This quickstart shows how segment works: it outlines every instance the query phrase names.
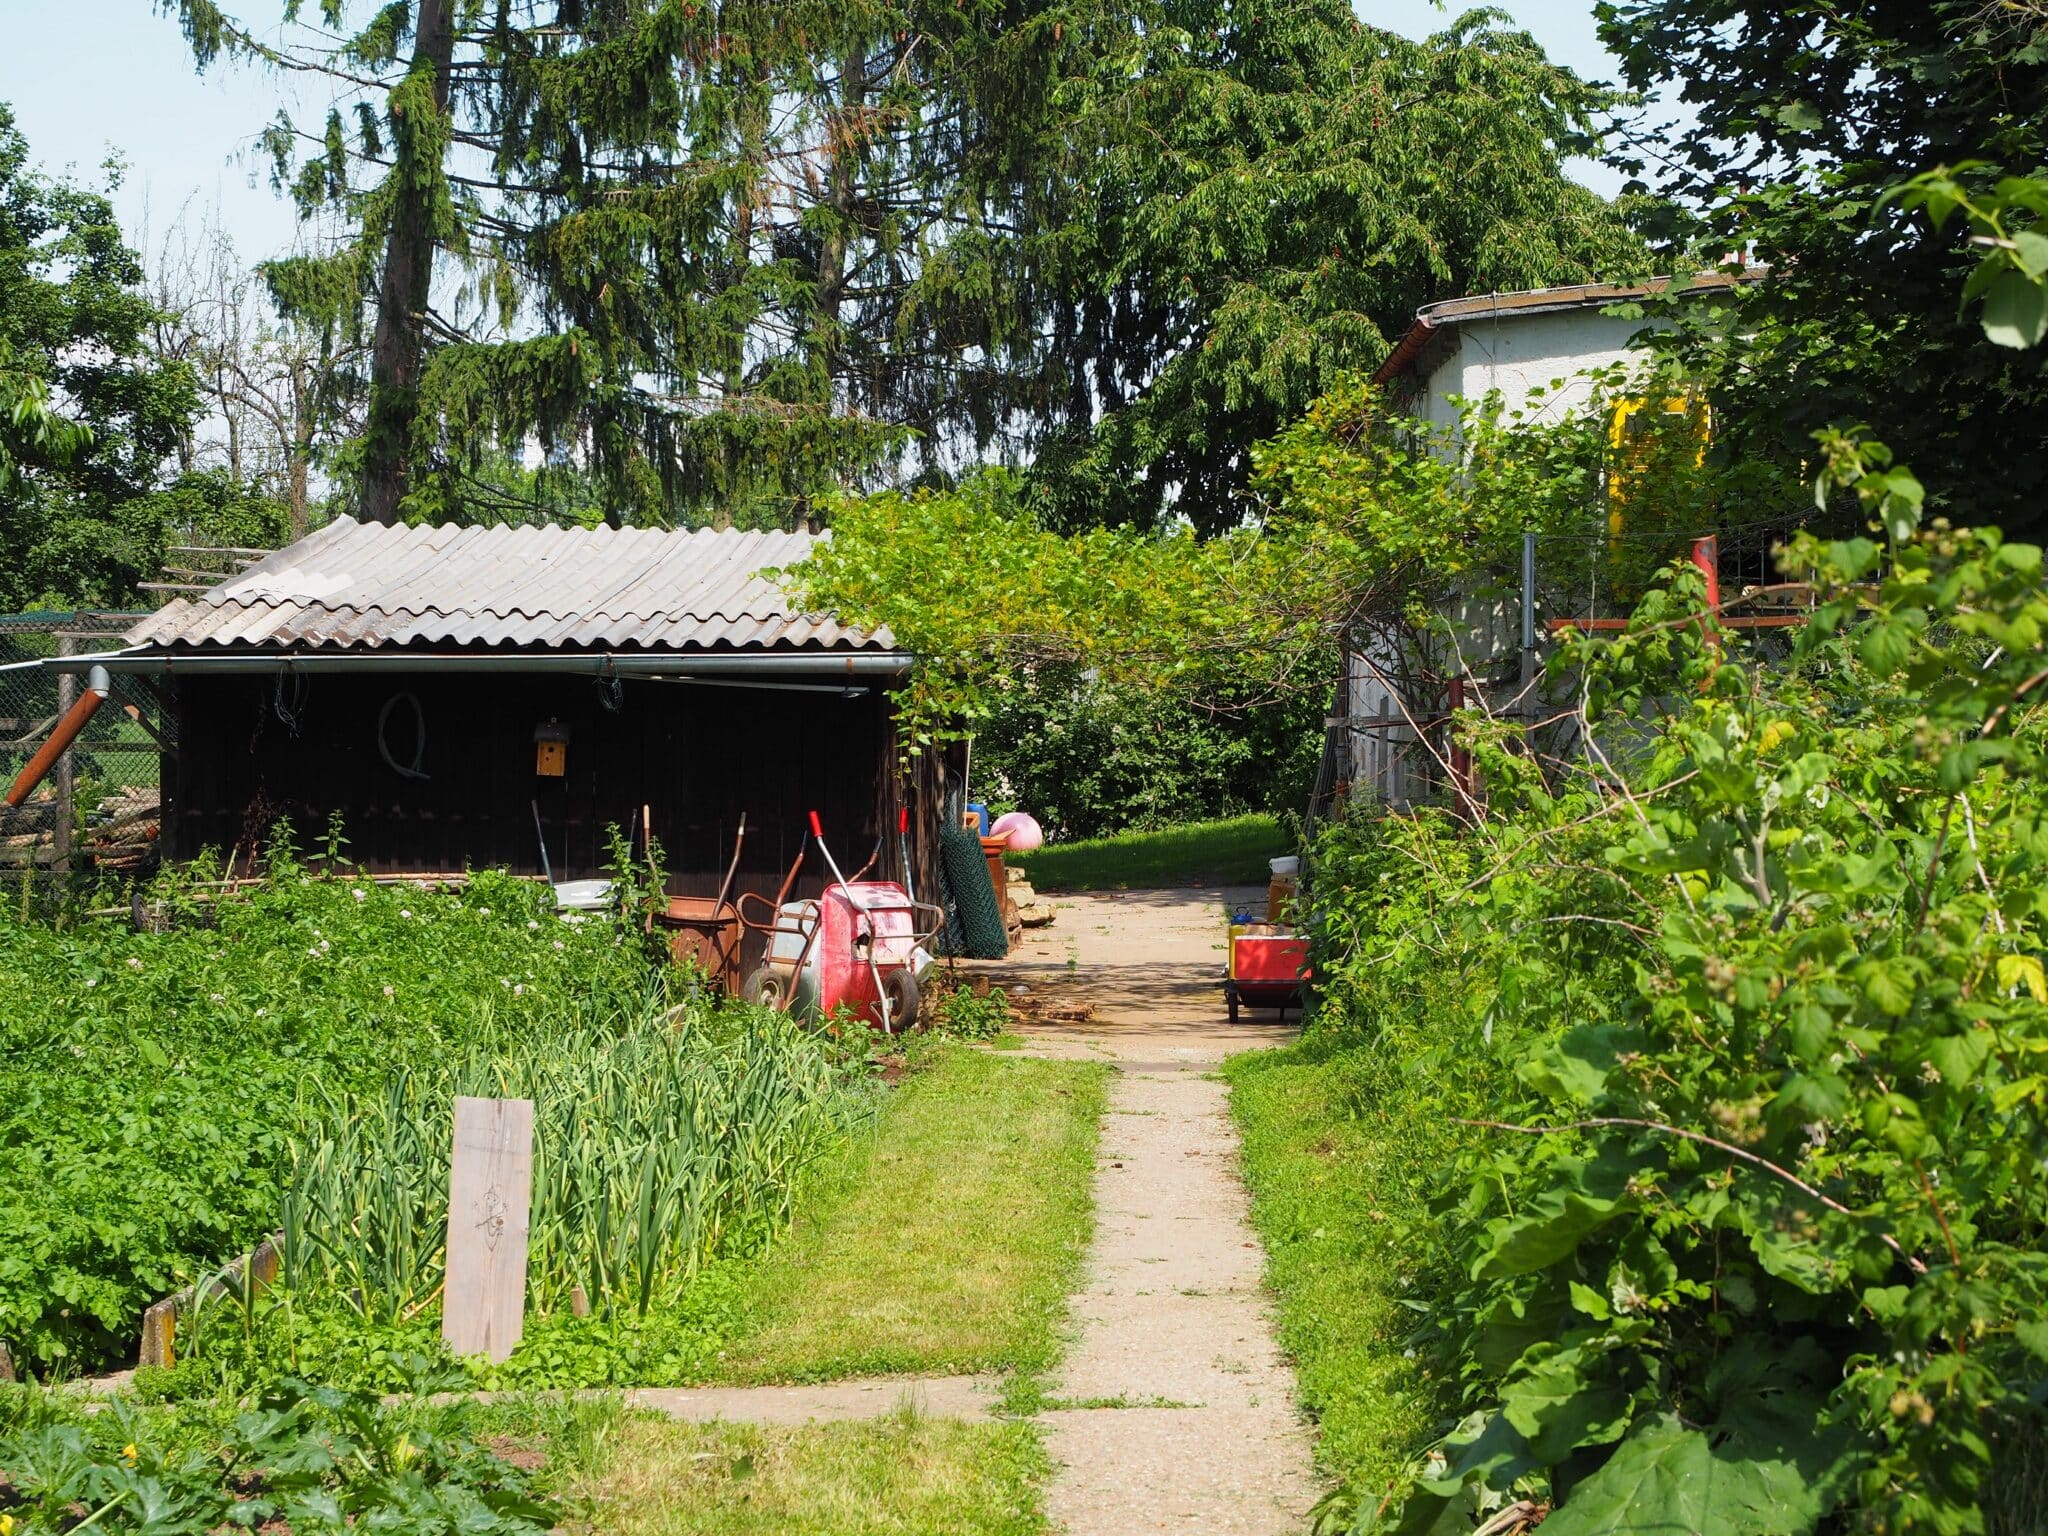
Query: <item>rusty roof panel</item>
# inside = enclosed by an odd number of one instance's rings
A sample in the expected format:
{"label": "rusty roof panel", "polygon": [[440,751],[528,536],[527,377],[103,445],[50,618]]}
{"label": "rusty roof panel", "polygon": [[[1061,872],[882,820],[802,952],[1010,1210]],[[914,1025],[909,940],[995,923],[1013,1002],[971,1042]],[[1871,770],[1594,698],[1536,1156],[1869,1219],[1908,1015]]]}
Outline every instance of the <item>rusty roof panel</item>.
{"label": "rusty roof panel", "polygon": [[187,647],[367,648],[425,646],[571,650],[599,649],[788,651],[892,648],[888,634],[852,630],[829,617],[793,613],[780,587],[761,572],[801,562],[816,542],[813,534],[730,530],[388,527],[342,518],[196,598],[174,600],[128,633],[127,644]]}

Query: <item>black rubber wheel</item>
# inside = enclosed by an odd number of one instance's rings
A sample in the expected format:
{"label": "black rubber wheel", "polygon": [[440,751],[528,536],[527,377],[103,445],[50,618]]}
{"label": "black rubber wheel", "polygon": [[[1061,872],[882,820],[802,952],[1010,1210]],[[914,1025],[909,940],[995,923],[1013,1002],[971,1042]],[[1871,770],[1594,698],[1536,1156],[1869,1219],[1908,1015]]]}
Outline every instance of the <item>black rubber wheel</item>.
{"label": "black rubber wheel", "polygon": [[921,1000],[920,988],[915,977],[907,967],[886,971],[882,977],[883,994],[888,1004],[889,1028],[896,1033],[903,1033],[917,1026]]}
{"label": "black rubber wheel", "polygon": [[741,997],[746,1003],[780,1012],[787,1012],[791,990],[786,973],[771,966],[762,966],[748,976],[742,986]]}
{"label": "black rubber wheel", "polygon": [[1229,1023],[1235,1023],[1239,1021],[1240,1009],[1240,998],[1236,983],[1227,981],[1225,989]]}

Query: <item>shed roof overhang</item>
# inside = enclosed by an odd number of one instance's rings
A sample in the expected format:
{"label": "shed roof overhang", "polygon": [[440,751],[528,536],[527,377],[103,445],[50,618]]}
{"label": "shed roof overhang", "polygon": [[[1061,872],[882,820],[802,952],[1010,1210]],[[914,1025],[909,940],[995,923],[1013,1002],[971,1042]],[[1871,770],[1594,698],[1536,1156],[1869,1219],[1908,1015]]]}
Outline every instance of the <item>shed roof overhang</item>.
{"label": "shed roof overhang", "polygon": [[[1424,306],[1373,375],[1372,383],[1383,386],[1411,371],[1438,331],[1479,320],[1518,318],[1626,303],[1673,291],[1673,278],[1637,283],[1601,283],[1462,297]],[[1727,290],[1762,279],[1766,269],[1751,267],[1738,272],[1721,271],[1699,274],[1676,290],[1678,295]]]}
{"label": "shed roof overhang", "polygon": [[704,652],[418,651],[402,649],[181,649],[144,646],[119,651],[52,659],[46,663],[52,670],[81,672],[98,665],[113,674],[187,676],[197,675],[291,673],[472,674],[494,673],[583,676],[595,678],[764,679],[894,679],[908,674],[914,658],[897,650],[801,650],[766,653]]}

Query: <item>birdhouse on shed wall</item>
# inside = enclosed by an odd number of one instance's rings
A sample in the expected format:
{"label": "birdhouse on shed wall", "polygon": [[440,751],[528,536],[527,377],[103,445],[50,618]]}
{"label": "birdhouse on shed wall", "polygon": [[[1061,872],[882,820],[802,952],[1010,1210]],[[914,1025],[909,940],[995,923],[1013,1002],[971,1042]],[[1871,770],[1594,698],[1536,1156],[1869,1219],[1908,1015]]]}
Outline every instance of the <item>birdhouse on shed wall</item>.
{"label": "birdhouse on shed wall", "polygon": [[562,778],[566,773],[566,747],[569,740],[569,729],[552,719],[535,727],[534,736],[536,751],[535,773],[539,777]]}

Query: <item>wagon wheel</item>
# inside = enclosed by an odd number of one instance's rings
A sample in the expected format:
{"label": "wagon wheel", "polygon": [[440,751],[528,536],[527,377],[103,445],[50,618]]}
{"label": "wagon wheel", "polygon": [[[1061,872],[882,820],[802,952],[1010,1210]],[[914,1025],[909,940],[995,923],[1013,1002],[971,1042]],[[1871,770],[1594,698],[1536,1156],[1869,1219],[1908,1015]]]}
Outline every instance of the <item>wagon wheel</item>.
{"label": "wagon wheel", "polygon": [[1233,981],[1225,981],[1225,991],[1229,1022],[1234,1023],[1239,1022],[1240,1008],[1240,996],[1237,984]]}
{"label": "wagon wheel", "polygon": [[780,1012],[788,1011],[793,989],[786,973],[766,964],[758,968],[747,977],[741,989],[741,997],[747,1003]]}
{"label": "wagon wheel", "polygon": [[917,1026],[921,999],[920,988],[914,976],[908,968],[904,967],[885,972],[882,981],[891,1027],[896,1032],[905,1032]]}

